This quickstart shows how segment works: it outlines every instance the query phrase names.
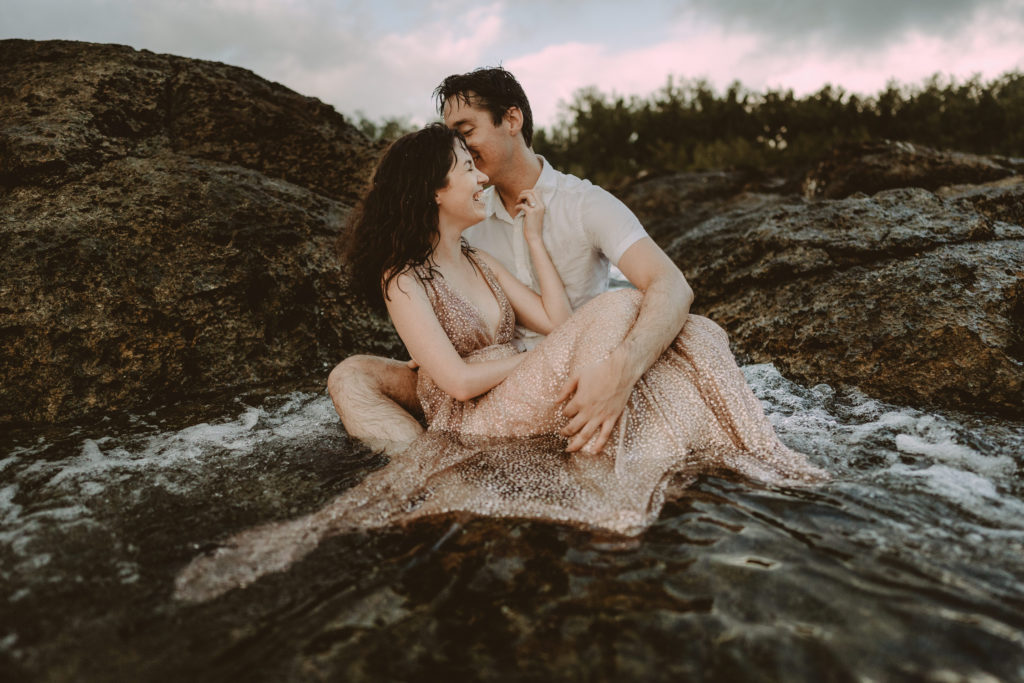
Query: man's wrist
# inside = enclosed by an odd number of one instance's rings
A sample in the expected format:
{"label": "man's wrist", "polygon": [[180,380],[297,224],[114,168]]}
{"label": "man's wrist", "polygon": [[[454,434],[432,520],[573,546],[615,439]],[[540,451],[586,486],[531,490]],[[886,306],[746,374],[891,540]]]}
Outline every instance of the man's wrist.
{"label": "man's wrist", "polygon": [[640,363],[630,351],[625,342],[614,349],[611,355],[611,359],[615,362],[619,370],[619,377],[628,382],[630,387],[636,384],[646,370],[641,361]]}

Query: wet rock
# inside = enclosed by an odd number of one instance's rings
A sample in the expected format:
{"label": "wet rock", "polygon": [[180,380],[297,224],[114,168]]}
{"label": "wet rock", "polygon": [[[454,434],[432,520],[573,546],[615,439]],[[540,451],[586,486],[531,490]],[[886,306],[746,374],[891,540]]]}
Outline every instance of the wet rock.
{"label": "wet rock", "polygon": [[[923,189],[900,189],[824,202],[745,195],[736,199],[731,209],[695,227],[681,230],[665,249],[684,271],[698,295],[694,310],[715,319],[729,331],[736,350],[748,360],[773,362],[790,377],[806,383],[855,386],[875,396],[901,403],[1024,416],[1024,228],[986,216],[1011,216],[1002,209],[979,211],[971,197],[997,208],[1004,197],[1020,193],[1017,184],[972,194],[961,187],[956,199],[944,199]],[[686,219],[669,217],[656,229],[667,235]]]}
{"label": "wet rock", "polygon": [[842,198],[860,192],[871,194],[886,189],[916,187],[933,190],[946,185],[983,183],[1014,175],[1014,169],[1005,159],[948,151],[941,151],[906,142],[874,141],[859,144],[838,146],[804,178],[803,191],[805,197]]}
{"label": "wet rock", "polygon": [[128,156],[145,158],[168,150],[187,157],[223,162],[252,169],[351,204],[360,194],[379,150],[330,106],[263,79],[247,70],[223,64],[135,50],[128,47],[63,41],[0,40],[0,61],[5,67],[0,89],[0,186],[37,185],[55,187],[88,174],[112,160]]}
{"label": "wet rock", "polygon": [[[659,225],[654,219],[663,216],[675,216],[686,222],[685,226],[673,224],[673,229],[696,225],[710,217],[725,203],[742,191],[750,180],[751,174],[740,171],[708,171],[679,173],[648,179],[641,183],[629,185],[618,192],[618,196],[632,209],[642,223],[648,227],[649,232]],[[651,236],[657,240],[664,236],[651,231]]]}
{"label": "wet rock", "polygon": [[1024,225],[1024,176],[1016,175],[997,181],[976,185],[963,185],[943,187],[935,192],[941,197],[951,199],[963,205],[972,207],[980,213],[994,220],[1004,221],[1018,225]]}
{"label": "wet rock", "polygon": [[396,355],[398,342],[388,322],[366,312],[347,292],[345,273],[334,252],[352,200],[361,192],[378,150],[330,107],[234,67],[104,44],[0,40],[0,60],[4,65],[0,99],[0,423],[60,420],[318,373],[356,349]]}

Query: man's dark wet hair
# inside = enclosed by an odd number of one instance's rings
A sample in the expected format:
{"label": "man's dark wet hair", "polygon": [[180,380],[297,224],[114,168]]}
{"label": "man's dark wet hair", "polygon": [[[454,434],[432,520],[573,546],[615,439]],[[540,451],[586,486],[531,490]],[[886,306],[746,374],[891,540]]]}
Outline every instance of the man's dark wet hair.
{"label": "man's dark wet hair", "polygon": [[511,73],[499,66],[480,68],[468,73],[448,76],[434,91],[438,112],[443,116],[445,103],[452,97],[468,106],[478,106],[490,111],[494,125],[500,124],[506,112],[512,107],[517,107],[523,115],[522,133],[527,146],[532,145],[533,123],[531,108],[523,88]]}

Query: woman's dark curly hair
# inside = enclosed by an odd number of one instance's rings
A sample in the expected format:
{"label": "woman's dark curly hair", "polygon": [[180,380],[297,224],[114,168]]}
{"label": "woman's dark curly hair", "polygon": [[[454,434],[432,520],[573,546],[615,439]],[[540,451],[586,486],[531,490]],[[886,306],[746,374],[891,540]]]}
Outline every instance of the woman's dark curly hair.
{"label": "woman's dark curly hair", "polygon": [[466,145],[462,135],[438,123],[433,123],[418,131],[408,134],[397,140],[386,150],[375,169],[370,187],[350,221],[344,256],[349,265],[353,286],[375,309],[385,309],[385,292],[392,281],[409,268],[424,265],[431,271],[429,257],[438,240],[438,208],[435,197],[436,191],[447,186],[447,175],[456,162],[455,143]]}

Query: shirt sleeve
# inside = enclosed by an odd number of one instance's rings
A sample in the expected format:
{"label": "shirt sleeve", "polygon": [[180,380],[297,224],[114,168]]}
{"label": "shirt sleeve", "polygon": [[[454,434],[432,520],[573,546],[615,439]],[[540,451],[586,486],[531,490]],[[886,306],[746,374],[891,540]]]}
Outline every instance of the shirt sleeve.
{"label": "shirt sleeve", "polygon": [[648,236],[646,231],[631,210],[620,200],[607,191],[595,185],[591,185],[582,199],[581,213],[582,227],[590,240],[613,264],[617,265],[624,252],[636,242]]}

